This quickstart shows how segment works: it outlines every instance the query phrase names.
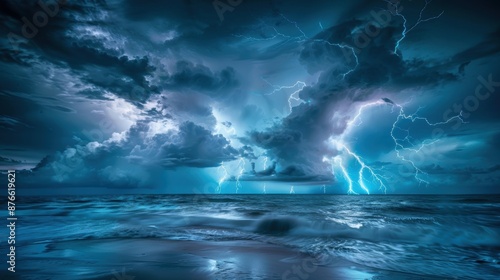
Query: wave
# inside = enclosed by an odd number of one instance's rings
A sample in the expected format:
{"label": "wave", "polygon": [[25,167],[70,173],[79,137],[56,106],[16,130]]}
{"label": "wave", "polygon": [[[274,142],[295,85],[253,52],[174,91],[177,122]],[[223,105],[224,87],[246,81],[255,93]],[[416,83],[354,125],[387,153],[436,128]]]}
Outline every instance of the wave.
{"label": "wave", "polygon": [[325,237],[348,240],[361,240],[373,242],[391,242],[398,243],[402,242],[424,244],[433,245],[431,244],[465,246],[487,246],[500,247],[500,233],[496,230],[482,226],[476,226],[468,224],[458,224],[452,225],[440,224],[424,219],[425,223],[418,222],[420,219],[409,219],[414,222],[412,224],[387,221],[376,224],[372,224],[339,219],[319,221],[311,221],[299,218],[286,216],[284,217],[264,217],[258,220],[254,227],[254,232],[266,235],[284,235],[300,237]]}
{"label": "wave", "polygon": [[292,229],[296,228],[299,224],[299,220],[289,217],[287,218],[267,218],[260,220],[257,224],[255,232],[263,234],[274,234],[281,235],[289,233]]}
{"label": "wave", "polygon": [[259,216],[263,213],[256,213],[257,218],[248,216],[244,217],[228,214],[217,216],[162,215],[161,220],[157,217],[141,220],[139,225],[136,220],[122,220],[119,225],[111,228],[103,227],[89,234],[84,238],[163,238],[167,239],[183,238],[200,240],[214,238],[221,240],[229,237],[232,241],[235,237],[242,236],[255,238],[266,236],[273,237],[304,239],[314,238],[342,240],[358,240],[372,242],[397,243],[414,243],[424,245],[453,245],[462,247],[487,246],[500,248],[500,233],[495,229],[483,226],[457,222],[441,223],[425,218],[411,218],[407,220],[383,219],[376,223],[339,218],[328,218],[321,220],[314,220],[293,216],[279,216],[267,215]]}

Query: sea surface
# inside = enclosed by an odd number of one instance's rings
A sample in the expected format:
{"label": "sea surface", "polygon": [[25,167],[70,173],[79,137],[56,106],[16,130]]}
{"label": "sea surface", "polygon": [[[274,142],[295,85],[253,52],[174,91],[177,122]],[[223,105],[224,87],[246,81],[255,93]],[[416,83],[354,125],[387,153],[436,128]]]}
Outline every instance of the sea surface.
{"label": "sea surface", "polygon": [[[143,267],[156,266],[164,273],[176,270],[178,275],[159,279],[190,279],[188,274],[182,277],[183,271],[195,271],[201,267],[206,279],[322,279],[320,275],[308,277],[318,271],[337,270],[339,277],[349,279],[500,279],[500,196],[446,196],[424,195],[417,196],[375,195],[354,196],[342,195],[122,195],[124,196],[17,197],[17,271],[15,276],[6,272],[6,264],[0,275],[4,279],[143,279],[138,276],[128,278],[117,275],[141,262]],[[287,252],[295,252],[304,258],[301,264],[308,266],[304,275],[284,271],[278,264],[271,268],[258,268],[256,264],[247,269],[238,257],[251,249],[257,253],[250,259],[271,257],[267,252],[274,252],[278,257],[269,260],[289,268],[297,256]],[[141,255],[155,255],[149,258],[133,255],[142,248],[154,246]],[[5,259],[6,238],[2,238],[1,251]],[[197,253],[197,244],[208,244],[202,252]],[[178,252],[166,259],[162,263],[162,256],[169,252]],[[177,256],[183,256],[190,265],[186,266]],[[4,228],[1,237],[8,235]],[[138,259],[126,258],[128,254]],[[227,255],[230,250],[232,262]],[[240,244],[248,244],[237,249]]]}

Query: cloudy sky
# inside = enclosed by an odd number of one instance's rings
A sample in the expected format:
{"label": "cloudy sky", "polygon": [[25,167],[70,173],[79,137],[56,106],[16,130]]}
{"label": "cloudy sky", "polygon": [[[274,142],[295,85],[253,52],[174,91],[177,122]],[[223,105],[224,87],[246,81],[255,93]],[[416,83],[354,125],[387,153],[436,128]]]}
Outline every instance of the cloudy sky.
{"label": "cloudy sky", "polygon": [[1,2],[0,75],[0,170],[18,169],[18,183],[26,194],[131,193],[389,193],[498,193],[500,180],[500,94],[500,39],[499,8],[491,1],[427,1],[423,0],[379,1],[285,1],[281,0],[159,1],[153,4],[138,0],[120,1],[19,1],[10,0]]}

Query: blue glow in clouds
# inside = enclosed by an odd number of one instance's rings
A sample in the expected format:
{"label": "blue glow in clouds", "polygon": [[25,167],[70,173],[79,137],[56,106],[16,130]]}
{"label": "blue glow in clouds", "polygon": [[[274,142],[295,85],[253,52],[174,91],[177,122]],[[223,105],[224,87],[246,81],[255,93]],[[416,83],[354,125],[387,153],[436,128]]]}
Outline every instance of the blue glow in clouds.
{"label": "blue glow in clouds", "polygon": [[[355,126],[361,125],[361,117],[366,110],[371,107],[384,105],[390,107],[392,111],[396,110],[398,114],[392,125],[392,128],[389,134],[394,143],[394,150],[398,159],[411,165],[414,171],[414,179],[420,184],[430,184],[421,175],[427,174],[419,168],[416,163],[401,152],[417,153],[421,152],[423,148],[439,141],[433,138],[429,141],[425,140],[418,144],[412,143],[409,130],[403,130],[407,132],[404,138],[396,136],[395,130],[402,130],[397,124],[406,119],[412,123],[419,121],[430,127],[448,124],[452,121],[456,120],[465,123],[462,117],[462,112],[442,122],[431,122],[426,118],[418,115],[418,111],[412,114],[405,113],[404,106],[395,103],[391,100],[384,98],[384,99],[371,102],[359,106],[358,110],[354,117],[346,123],[347,125],[345,132],[341,137],[331,139],[331,144],[339,153],[332,158],[324,157],[323,162],[329,162],[332,166],[332,173],[336,168],[340,169],[342,176],[347,182],[349,194],[358,194],[354,189],[354,180],[364,193],[370,194],[370,189],[365,182],[369,181],[380,187],[378,188],[385,193],[387,190],[386,184],[387,178],[381,174],[375,169],[365,162],[362,156],[358,154],[349,147],[345,139]],[[349,167],[348,161],[353,159],[356,167]],[[350,174],[352,169],[356,170],[355,175]],[[357,177],[357,180],[352,178]]]}

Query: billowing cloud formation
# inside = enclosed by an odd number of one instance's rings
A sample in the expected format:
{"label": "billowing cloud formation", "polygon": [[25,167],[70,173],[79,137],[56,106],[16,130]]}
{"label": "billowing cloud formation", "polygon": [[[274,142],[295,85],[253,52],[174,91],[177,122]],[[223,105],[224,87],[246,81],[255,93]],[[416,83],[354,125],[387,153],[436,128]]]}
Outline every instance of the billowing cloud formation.
{"label": "billowing cloud formation", "polygon": [[162,165],[168,167],[182,166],[201,167],[212,167],[219,166],[221,162],[234,160],[238,152],[228,144],[231,144],[221,135],[214,135],[209,131],[191,122],[185,122],[180,125],[178,134],[172,137],[173,139],[167,143],[161,146],[159,154]]}
{"label": "billowing cloud formation", "polygon": [[[26,176],[33,183],[44,181],[74,186],[107,186],[152,187],[173,169],[188,168],[194,174],[208,175],[215,183],[221,179],[217,168],[224,162],[228,177],[251,171],[251,161],[260,169],[268,169],[275,160],[276,170],[260,180],[325,182],[341,185],[342,177],[334,173],[328,160],[342,152],[331,141],[342,138],[372,166],[381,170],[393,183],[393,191],[412,192],[417,183],[401,171],[411,169],[395,153],[391,132],[397,104],[405,104],[408,113],[417,111],[436,123],[463,111],[467,124],[449,124],[437,138],[429,127],[417,122],[401,123],[400,134],[411,133],[407,140],[415,145],[436,140],[433,154],[440,154],[439,158],[424,155],[417,165],[429,174],[429,181],[448,191],[453,184],[460,184],[462,192],[467,184],[477,183],[489,192],[498,180],[497,141],[500,131],[483,132],[499,125],[496,94],[500,45],[494,5],[485,0],[480,3],[458,2],[451,4],[433,2],[422,15],[425,19],[446,12],[440,17],[411,28],[420,14],[421,4],[401,1],[410,32],[404,35],[402,18],[388,10],[388,1],[338,3],[323,0],[309,6],[302,1],[248,1],[225,13],[223,22],[209,1],[170,1],[166,3],[148,3],[132,0],[120,2],[92,1],[62,4],[41,25],[32,15],[45,9],[35,1],[2,3],[2,28],[6,36],[0,37],[0,57],[2,84],[0,92],[0,127],[9,134],[0,134],[2,166],[36,167]],[[362,104],[384,99],[383,107],[367,110],[353,129],[350,124]],[[479,85],[482,95],[474,95]],[[459,177],[460,172],[471,175]]]}
{"label": "billowing cloud formation", "polygon": [[167,87],[170,89],[190,89],[200,91],[205,91],[212,92],[217,91],[223,88],[227,88],[235,86],[237,82],[235,79],[235,70],[229,66],[218,73],[213,73],[208,67],[199,64],[195,65],[188,61],[178,61],[175,66],[175,71],[168,79],[168,83]]}
{"label": "billowing cloud formation", "polygon": [[101,143],[94,142],[69,148],[52,156],[44,158],[33,170],[36,176],[43,176],[47,179],[66,184],[83,183],[90,185],[100,185],[104,184],[109,187],[134,186],[150,183],[149,170],[156,170],[160,167],[165,168],[192,167],[214,167],[219,166],[221,162],[235,160],[238,153],[222,135],[215,135],[206,129],[191,122],[183,122],[178,128],[162,133],[150,134],[151,127],[145,122],[139,122],[121,135],[115,134],[114,137]]}

